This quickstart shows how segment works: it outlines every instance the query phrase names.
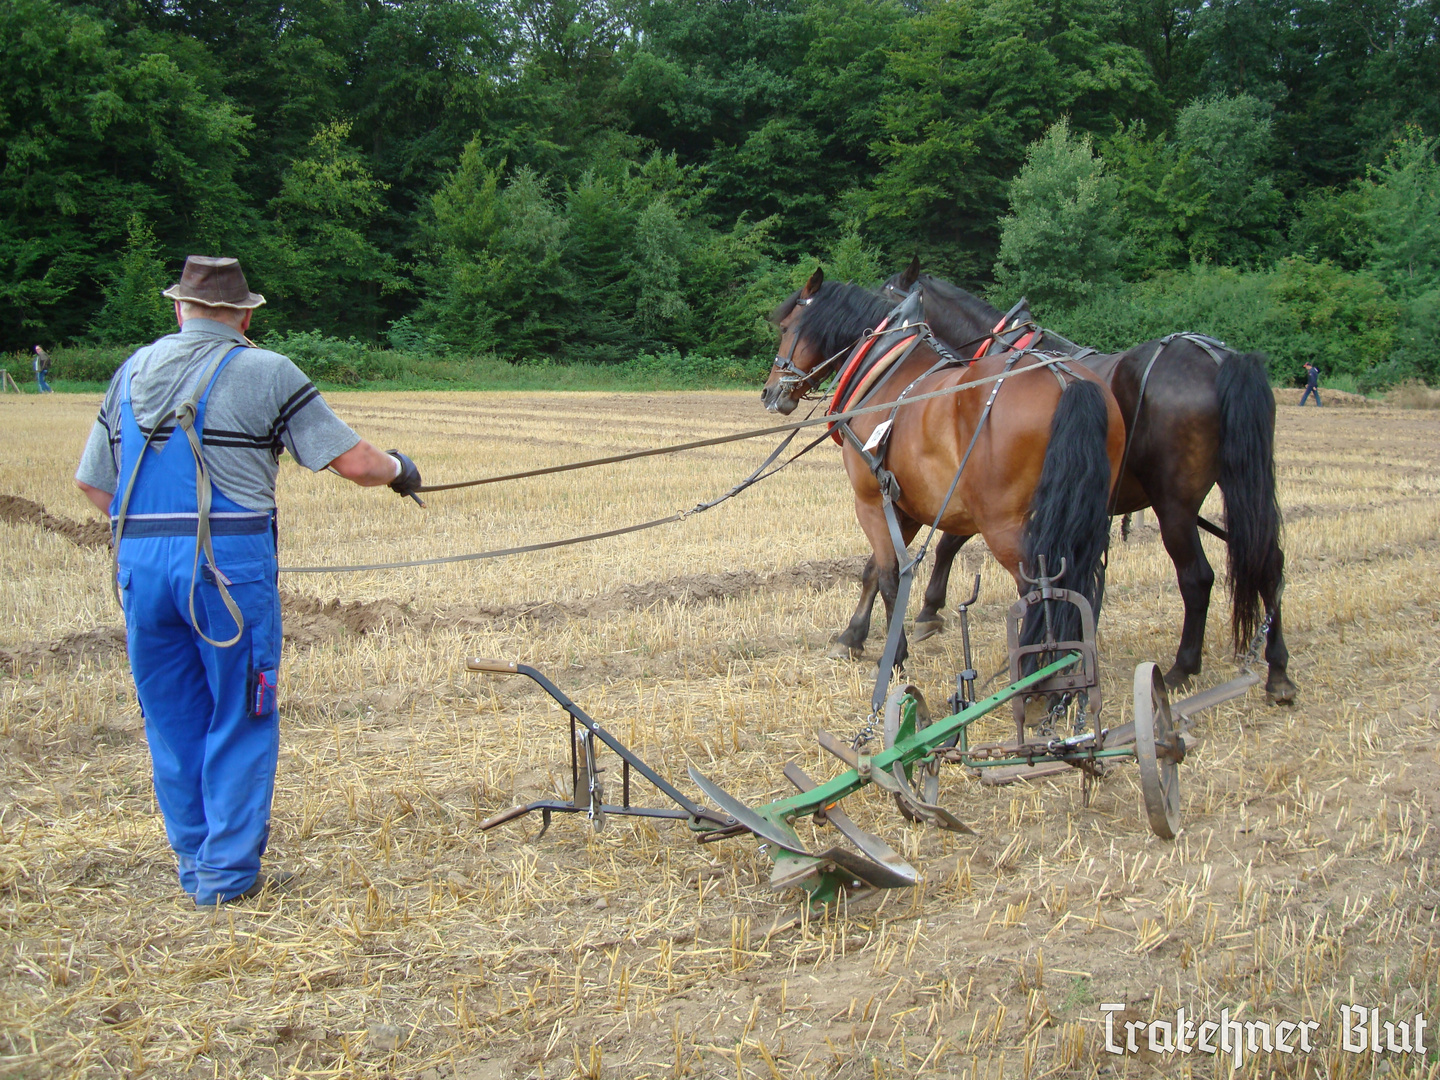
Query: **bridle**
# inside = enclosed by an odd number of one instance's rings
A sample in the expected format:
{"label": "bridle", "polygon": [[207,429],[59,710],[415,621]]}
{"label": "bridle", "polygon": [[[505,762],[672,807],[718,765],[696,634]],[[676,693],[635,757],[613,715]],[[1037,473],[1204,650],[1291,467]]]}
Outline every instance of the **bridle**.
{"label": "bridle", "polygon": [[[793,354],[801,338],[797,327],[788,352],[783,356],[776,354],[771,370],[782,373],[775,386],[792,397],[802,397],[815,389],[815,380],[849,354],[864,336],[851,343],[807,372],[800,369],[793,363]],[[815,297],[797,299],[795,307],[809,306]]]}
{"label": "bridle", "polygon": [[[798,345],[800,338],[797,325],[789,350],[785,356],[776,354],[772,366],[773,370],[782,373],[777,385],[782,389],[793,392],[796,387],[803,386],[813,378],[815,371],[807,372],[802,371],[793,363],[793,354]],[[798,298],[795,303],[795,307],[804,307],[812,303],[814,298]]]}

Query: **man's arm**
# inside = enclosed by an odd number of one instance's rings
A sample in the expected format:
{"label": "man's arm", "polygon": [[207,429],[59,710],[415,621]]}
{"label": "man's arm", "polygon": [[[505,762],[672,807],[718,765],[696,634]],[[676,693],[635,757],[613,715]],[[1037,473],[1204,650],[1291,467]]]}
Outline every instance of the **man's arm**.
{"label": "man's arm", "polygon": [[342,477],[364,487],[388,485],[399,476],[401,466],[398,459],[378,449],[362,438],[356,445],[330,462],[329,468]]}
{"label": "man's arm", "polygon": [[113,498],[113,493],[93,486],[77,479],[76,484],[82,492],[100,512],[109,517],[110,505]]}

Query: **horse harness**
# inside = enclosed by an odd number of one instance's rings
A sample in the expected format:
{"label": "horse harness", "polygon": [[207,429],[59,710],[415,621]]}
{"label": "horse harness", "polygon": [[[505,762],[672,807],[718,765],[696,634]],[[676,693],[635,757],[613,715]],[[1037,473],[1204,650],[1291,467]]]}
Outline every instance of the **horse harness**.
{"label": "horse harness", "polygon": [[[1053,331],[1039,327],[1028,312],[1026,299],[1022,298],[998,324],[992,337],[986,339],[976,354],[976,358],[1014,347],[1022,340],[1027,344],[1043,340],[1079,362],[1097,354],[1094,348],[1079,346]],[[1137,429],[1149,379],[1158,360],[1167,347],[1177,340],[1189,341],[1203,350],[1219,368],[1224,362],[1223,352],[1228,352],[1228,346],[1219,339],[1194,332],[1177,332],[1159,339],[1142,371],[1134,410],[1126,429],[1126,439],[1118,476],[1124,475]],[[1228,532],[1201,515],[1197,515],[1197,526],[1228,543]],[[1121,486],[1117,482],[1108,506],[1109,514],[1114,515]]]}
{"label": "horse harness", "polygon": [[[1076,357],[1040,351],[1031,346],[1045,332],[1018,319],[1026,301],[1022,301],[1003,318],[973,357],[967,360],[941,344],[927,323],[920,318],[923,294],[916,288],[892,314],[894,325],[888,319],[853,348],[839,378],[829,412],[833,414],[859,408],[879,390],[923,341],[937,353],[938,360],[903,388],[897,396],[887,418],[875,428],[868,440],[861,440],[847,419],[830,426],[833,439],[848,442],[875,477],[882,498],[882,508],[899,567],[899,582],[872,698],[872,718],[882,709],[898,650],[915,567],[923,560],[972,455],[1006,377],[1018,361],[1029,354],[1041,359],[1063,388],[1082,378],[1065,362]],[[885,461],[894,420],[909,394],[928,377],[948,368],[972,364],[983,356],[994,354],[996,346],[1008,352],[1001,374],[994,381],[966,449],[925,538],[915,556],[910,559],[895,507],[901,493],[899,483]]]}
{"label": "horse harness", "polygon": [[[1224,342],[1209,336],[1191,332],[1177,332],[1158,340],[1142,372],[1134,410],[1129,424],[1126,429],[1126,438],[1118,476],[1124,476],[1134,439],[1150,376],[1160,356],[1170,344],[1177,340],[1185,340],[1197,345],[1212,359],[1218,368],[1224,364],[1219,350],[1229,351]],[[1201,527],[1224,540],[1228,539],[1226,532],[1200,516]],[[1109,503],[1109,512],[1113,516],[1117,503],[1120,486],[1118,479]]]}

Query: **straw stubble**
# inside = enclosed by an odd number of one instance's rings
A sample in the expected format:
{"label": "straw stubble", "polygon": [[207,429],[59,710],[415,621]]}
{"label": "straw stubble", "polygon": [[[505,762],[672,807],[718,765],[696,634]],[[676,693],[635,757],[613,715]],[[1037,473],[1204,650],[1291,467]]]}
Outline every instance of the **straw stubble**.
{"label": "straw stubble", "polygon": [[[551,1077],[1036,1076],[1109,1064],[1097,1038],[1098,1002],[1123,1000],[1135,1018],[1243,1007],[1254,1017],[1333,1019],[1339,1004],[1361,999],[1396,1017],[1429,1009],[1440,978],[1430,806],[1435,785],[1440,607],[1433,590],[1440,432],[1432,412],[1281,410],[1278,442],[1289,573],[1285,614],[1301,704],[1281,711],[1252,696],[1202,715],[1199,746],[1183,768],[1185,832],[1169,845],[1148,835],[1135,770],[1119,768],[1085,807],[1073,777],[994,791],[947,770],[941,795],[981,836],[973,841],[903,823],[887,798],[854,796],[846,811],[926,870],[923,889],[856,897],[815,915],[767,889],[769,859],[746,840],[697,847],[682,826],[614,819],[603,835],[561,817],[541,842],[531,819],[482,835],[476,822],[515,801],[570,792],[564,716],[524,680],[466,674],[462,659],[479,653],[535,663],[663,774],[682,782],[689,764],[756,803],[786,793],[779,767],[792,757],[817,777],[835,772],[813,740],[818,726],[848,736],[865,710],[880,628],[863,664],[834,663],[823,654],[853,607],[863,546],[834,448],[826,445],[775,480],[685,524],[604,543],[513,559],[395,573],[287,578],[283,747],[270,860],[301,875],[291,891],[219,913],[198,914],[175,885],[105,578],[109,556],[29,519],[6,523],[0,577],[6,671],[0,682],[0,919],[0,1075]],[[434,497],[429,509],[282,466],[282,552],[288,564],[367,562],[515,545],[653,518],[721,492],[769,449],[751,444]],[[371,440],[407,449],[436,482],[754,427],[752,395],[348,394],[335,404]],[[1123,723],[1134,663],[1170,659],[1180,622],[1172,569],[1153,527],[1113,546],[1101,639],[1109,720]],[[5,491],[61,517],[85,517],[69,480],[95,401],[63,396],[3,402]],[[981,549],[965,551],[962,571],[983,573],[974,633],[983,676],[1003,664],[1002,612],[1014,590]],[[914,647],[908,675],[938,704],[960,665],[956,633]],[[1224,595],[1217,589],[1201,686],[1227,678]],[[1334,1055],[1311,1062],[1316,1072],[1352,1066]]]}

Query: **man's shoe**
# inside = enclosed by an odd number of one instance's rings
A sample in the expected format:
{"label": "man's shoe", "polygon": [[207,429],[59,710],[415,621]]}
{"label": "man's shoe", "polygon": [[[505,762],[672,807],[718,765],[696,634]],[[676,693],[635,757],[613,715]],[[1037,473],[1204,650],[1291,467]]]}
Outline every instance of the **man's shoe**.
{"label": "man's shoe", "polygon": [[232,904],[254,898],[267,891],[274,893],[283,892],[294,878],[295,874],[284,871],[277,871],[270,873],[259,873],[252,884],[241,892],[228,896],[224,896],[211,903],[202,904],[197,900],[196,907],[208,907]]}

